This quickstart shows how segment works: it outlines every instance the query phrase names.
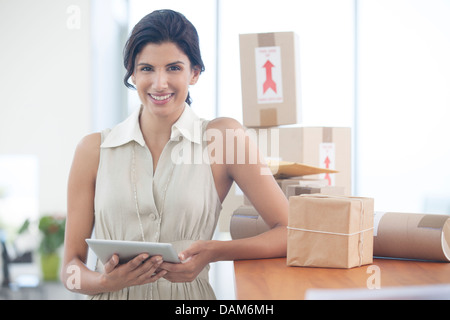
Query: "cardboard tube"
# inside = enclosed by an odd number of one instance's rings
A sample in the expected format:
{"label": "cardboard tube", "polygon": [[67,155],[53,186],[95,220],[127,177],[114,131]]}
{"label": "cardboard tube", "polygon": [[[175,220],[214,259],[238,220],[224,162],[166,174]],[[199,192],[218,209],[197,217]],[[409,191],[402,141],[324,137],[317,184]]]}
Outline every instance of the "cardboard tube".
{"label": "cardboard tube", "polygon": [[390,212],[386,213],[377,212],[375,215],[374,236],[374,256],[385,257],[428,260],[450,262],[450,216],[444,215],[405,213]]}

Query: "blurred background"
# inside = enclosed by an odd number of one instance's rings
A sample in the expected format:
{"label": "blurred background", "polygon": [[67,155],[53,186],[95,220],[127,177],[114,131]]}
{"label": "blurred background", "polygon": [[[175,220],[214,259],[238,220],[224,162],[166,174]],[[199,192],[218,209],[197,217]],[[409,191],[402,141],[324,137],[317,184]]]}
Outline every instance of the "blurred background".
{"label": "blurred background", "polygon": [[[170,8],[183,13],[197,28],[206,71],[191,91],[192,107],[199,116],[207,118],[226,116],[242,121],[239,45],[239,33],[295,31],[300,39],[300,69],[303,124],[309,126],[343,126],[352,128],[353,180],[353,195],[375,197],[375,210],[450,214],[450,60],[450,0],[161,0],[0,0],[0,238],[16,268],[9,275],[9,290],[2,288],[1,298],[23,298],[31,292],[41,298],[80,298],[69,294],[55,281],[42,285],[42,275],[32,258],[27,269],[21,269],[20,255],[37,247],[37,239],[44,237],[38,225],[43,216],[64,218],[66,210],[66,190],[68,174],[76,145],[83,136],[117,124],[140,105],[137,94],[123,85],[122,50],[131,28],[145,15],[156,9]],[[210,274],[219,298],[233,299],[232,263],[216,263]],[[234,186],[225,202],[216,238],[227,239],[229,217],[243,196]],[[18,234],[27,218],[31,225]],[[3,271],[0,279],[5,282]]]}

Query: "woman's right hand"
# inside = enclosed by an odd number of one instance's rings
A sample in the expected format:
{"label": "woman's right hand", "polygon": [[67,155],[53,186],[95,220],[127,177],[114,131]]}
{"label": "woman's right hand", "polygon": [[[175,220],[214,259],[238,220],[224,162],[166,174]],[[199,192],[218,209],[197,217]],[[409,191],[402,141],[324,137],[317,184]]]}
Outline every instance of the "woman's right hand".
{"label": "woman's right hand", "polygon": [[102,275],[102,284],[107,291],[111,292],[120,290],[127,287],[145,284],[154,282],[165,275],[168,271],[164,270],[160,270],[156,273],[157,269],[159,268],[163,261],[161,256],[154,256],[149,258],[148,254],[141,254],[124,264],[119,264],[119,258],[117,255],[113,255],[109,261],[104,265],[104,272]]}

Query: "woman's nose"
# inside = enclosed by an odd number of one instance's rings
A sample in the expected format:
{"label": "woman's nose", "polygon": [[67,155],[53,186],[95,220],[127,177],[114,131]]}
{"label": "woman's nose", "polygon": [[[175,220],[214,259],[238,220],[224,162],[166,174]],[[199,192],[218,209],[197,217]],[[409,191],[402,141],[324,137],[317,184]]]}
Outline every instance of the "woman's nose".
{"label": "woman's nose", "polygon": [[164,72],[156,72],[154,78],[153,85],[153,89],[157,91],[162,91],[168,88],[168,78],[166,73]]}

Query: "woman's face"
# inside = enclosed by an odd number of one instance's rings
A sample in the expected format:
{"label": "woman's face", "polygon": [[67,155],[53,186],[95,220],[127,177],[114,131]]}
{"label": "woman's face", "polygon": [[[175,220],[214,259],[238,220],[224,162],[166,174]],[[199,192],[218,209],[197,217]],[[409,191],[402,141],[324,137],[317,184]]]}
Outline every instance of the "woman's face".
{"label": "woman's face", "polygon": [[148,43],[136,57],[135,70],[132,76],[132,80],[136,87],[141,101],[147,111],[157,116],[166,117],[172,115],[176,119],[180,116],[183,110],[188,93],[189,85],[195,84],[199,78],[200,72],[197,68],[192,68],[188,57],[172,42],[167,42],[160,44]]}

